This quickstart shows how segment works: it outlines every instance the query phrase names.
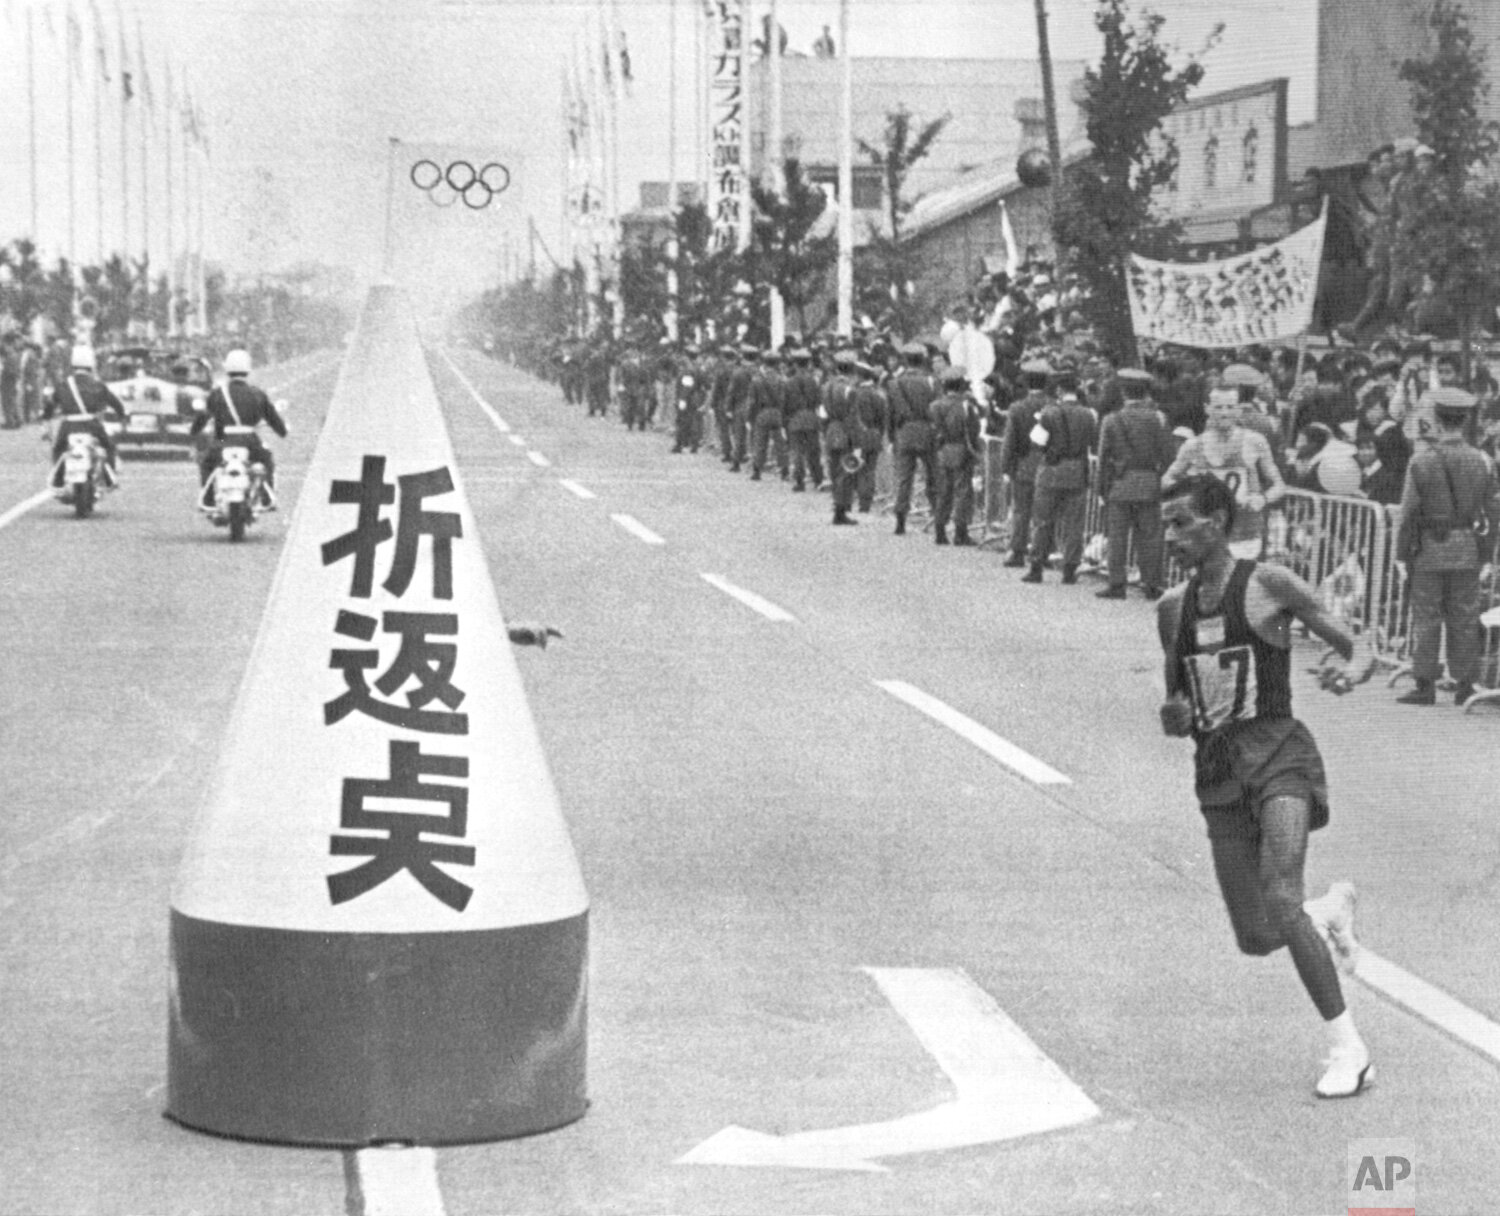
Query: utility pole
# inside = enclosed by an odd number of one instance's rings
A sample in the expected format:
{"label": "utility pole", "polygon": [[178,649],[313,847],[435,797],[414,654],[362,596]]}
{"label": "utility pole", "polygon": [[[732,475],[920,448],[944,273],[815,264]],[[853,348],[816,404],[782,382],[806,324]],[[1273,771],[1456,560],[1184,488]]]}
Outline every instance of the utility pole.
{"label": "utility pole", "polygon": [[1062,247],[1057,235],[1063,184],[1063,168],[1047,21],[1046,0],[1035,0],[1039,55],[1041,70],[1044,108],[1051,177],[1050,204],[1054,251],[1054,269],[1060,272],[1062,261]]}
{"label": "utility pole", "polygon": [[[770,0],[766,48],[769,82],[768,109],[769,113],[765,179],[772,190],[780,196],[786,193],[783,161],[782,64],[778,10],[778,0]],[[769,287],[770,335],[772,348],[780,348],[785,336],[785,312],[783,296],[773,282]]]}
{"label": "utility pole", "polygon": [[850,0],[840,0],[838,53],[841,63],[841,110],[838,178],[838,238],[837,291],[838,299],[837,322],[838,336],[845,338],[852,337],[853,255],[852,175],[853,161],[852,113],[852,65],[849,46]]}

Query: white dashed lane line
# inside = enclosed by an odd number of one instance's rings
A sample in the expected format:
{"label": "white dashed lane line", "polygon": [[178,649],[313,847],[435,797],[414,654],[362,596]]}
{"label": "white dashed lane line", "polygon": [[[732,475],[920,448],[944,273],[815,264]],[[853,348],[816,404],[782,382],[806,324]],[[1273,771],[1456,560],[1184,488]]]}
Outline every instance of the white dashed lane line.
{"label": "white dashed lane line", "polygon": [[551,467],[551,462],[541,453],[534,450],[528,450],[526,454],[531,463],[539,467]]}
{"label": "white dashed lane line", "polygon": [[431,1148],[415,1147],[385,1148],[362,1149],[348,1154],[346,1167],[347,1211],[355,1216],[447,1216],[437,1177],[435,1153]]}
{"label": "white dashed lane line", "polygon": [[526,442],[524,438],[515,434],[509,434],[509,439],[512,444],[519,447],[524,447]]}
{"label": "white dashed lane line", "polygon": [[597,497],[594,493],[577,482],[570,479],[560,478],[558,484],[563,488],[578,498],[585,500],[592,500]]}
{"label": "white dashed lane line", "polygon": [[914,686],[900,680],[876,680],[876,685],[946,727],[1028,780],[1039,785],[1072,785],[1069,778],[950,706]]}
{"label": "white dashed lane line", "polygon": [[26,499],[0,514],[0,528],[3,528],[33,509],[53,498],[52,490],[43,490]]}
{"label": "white dashed lane line", "polygon": [[721,575],[702,572],[701,577],[707,582],[771,621],[795,623],[796,618],[784,609],[756,594],[732,584]]}
{"label": "white dashed lane line", "polygon": [[633,517],[627,514],[612,514],[610,518],[619,526],[646,544],[657,545],[665,545],[664,539],[647,528]]}
{"label": "white dashed lane line", "polygon": [[486,401],[457,367],[445,351],[441,351],[442,355],[450,370],[479,407],[489,418],[498,431],[507,434],[511,428],[498,414],[490,404]]}

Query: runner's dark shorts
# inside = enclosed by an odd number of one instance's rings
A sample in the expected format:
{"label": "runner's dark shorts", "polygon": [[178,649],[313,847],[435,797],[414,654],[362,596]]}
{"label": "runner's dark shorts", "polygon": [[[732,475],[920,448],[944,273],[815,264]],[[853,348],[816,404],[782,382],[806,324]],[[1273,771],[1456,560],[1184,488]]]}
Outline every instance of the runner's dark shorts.
{"label": "runner's dark shorts", "polygon": [[1310,808],[1309,830],[1319,830],[1330,821],[1326,775],[1318,746],[1307,729],[1298,719],[1288,718],[1256,719],[1200,741],[1196,757],[1197,793],[1210,838],[1257,838],[1260,807],[1277,795],[1305,798]]}

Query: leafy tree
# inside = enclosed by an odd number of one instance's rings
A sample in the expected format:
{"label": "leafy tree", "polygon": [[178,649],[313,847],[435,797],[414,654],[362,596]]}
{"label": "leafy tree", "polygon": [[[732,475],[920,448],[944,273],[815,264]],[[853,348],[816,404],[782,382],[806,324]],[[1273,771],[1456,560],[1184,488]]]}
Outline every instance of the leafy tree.
{"label": "leafy tree", "polygon": [[0,312],[9,313],[19,328],[26,328],[36,316],[45,311],[47,282],[45,270],[37,256],[35,244],[29,239],[22,238],[11,242],[9,246],[0,250],[0,265],[4,270],[4,278],[0,285]]}
{"label": "leafy tree", "polygon": [[[1153,211],[1153,196],[1173,179],[1179,160],[1176,144],[1162,132],[1162,122],[1203,79],[1204,70],[1197,56],[1174,68],[1174,49],[1160,40],[1165,18],[1147,11],[1133,22],[1126,0],[1098,0],[1094,21],[1105,42],[1100,63],[1086,70],[1084,111],[1091,152],[1066,172],[1053,231],[1060,252],[1085,287],[1084,311],[1109,353],[1119,360],[1134,361],[1135,349],[1124,277],[1125,262],[1131,253],[1169,260],[1180,245],[1181,226]],[[1199,56],[1213,46],[1223,29],[1217,26]]]}
{"label": "leafy tree", "polygon": [[1436,153],[1433,171],[1412,170],[1396,185],[1398,208],[1393,264],[1408,272],[1432,275],[1437,293],[1455,312],[1463,340],[1466,374],[1470,342],[1476,322],[1500,295],[1500,186],[1489,169],[1500,146],[1500,124],[1483,118],[1480,111],[1489,92],[1484,49],[1476,46],[1466,11],[1452,0],[1436,0],[1427,21],[1432,34],[1428,54],[1403,61],[1399,76],[1411,86],[1411,102],[1420,137]]}
{"label": "leafy tree", "polygon": [[[807,332],[807,305],[823,290],[828,270],[837,259],[837,236],[833,233],[814,234],[829,204],[825,193],[807,180],[797,159],[788,157],[783,164],[784,189],[779,193],[756,183],[751,186],[755,209],[751,243],[745,265],[751,282],[757,289],[773,286],[779,291],[788,310],[795,311],[801,331]],[[757,290],[754,298],[759,306],[764,300],[764,291]],[[769,331],[769,316],[764,323]]]}
{"label": "leafy tree", "polygon": [[881,172],[885,215],[884,231],[874,230],[856,262],[856,301],[858,308],[875,318],[883,327],[889,326],[909,338],[921,319],[911,296],[919,267],[912,251],[902,243],[902,225],[915,200],[906,197],[906,182],[913,167],[930,154],[933,145],[951,120],[949,113],[920,125],[908,108],[902,105],[887,113],[883,137],[878,147],[862,139],[857,141],[862,154]]}
{"label": "leafy tree", "polygon": [[675,214],[677,243],[678,313],[679,334],[707,340],[712,325],[726,325],[715,335],[722,341],[737,337],[737,326],[746,321],[740,310],[725,307],[738,299],[734,288],[741,278],[741,258],[734,251],[714,248],[712,222],[705,204],[695,203],[681,206]]}

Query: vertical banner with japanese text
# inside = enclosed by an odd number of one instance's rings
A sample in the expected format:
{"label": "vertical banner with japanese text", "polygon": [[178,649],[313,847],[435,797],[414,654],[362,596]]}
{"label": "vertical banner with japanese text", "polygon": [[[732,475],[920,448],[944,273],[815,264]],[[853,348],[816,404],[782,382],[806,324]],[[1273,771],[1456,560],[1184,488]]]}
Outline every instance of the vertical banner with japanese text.
{"label": "vertical banner with japanese text", "polygon": [[745,34],[745,0],[705,0],[710,22],[708,78],[710,110],[709,179],[708,205],[713,229],[713,248],[739,250],[748,245],[750,216],[748,135],[749,97]]}

